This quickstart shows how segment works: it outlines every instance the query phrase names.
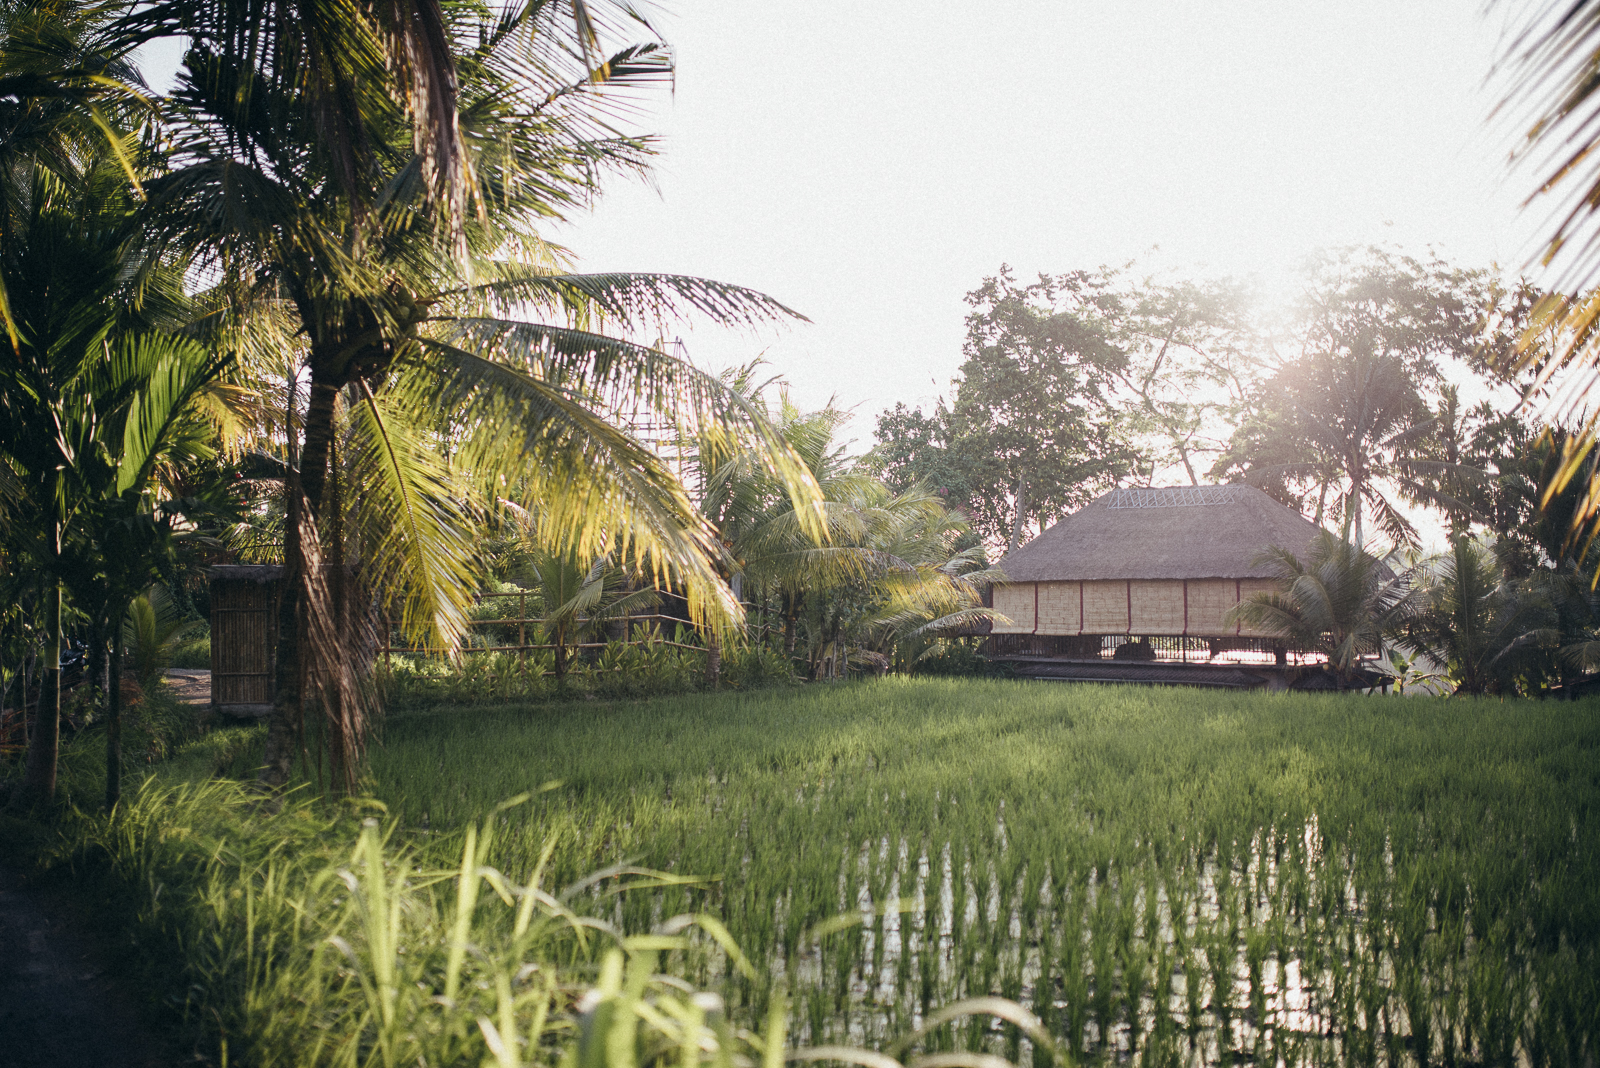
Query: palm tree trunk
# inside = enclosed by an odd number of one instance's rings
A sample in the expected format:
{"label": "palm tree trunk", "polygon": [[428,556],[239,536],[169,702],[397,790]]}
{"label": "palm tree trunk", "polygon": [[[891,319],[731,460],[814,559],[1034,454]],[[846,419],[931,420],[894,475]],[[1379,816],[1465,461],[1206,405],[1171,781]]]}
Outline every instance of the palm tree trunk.
{"label": "palm tree trunk", "polygon": [[[290,774],[301,709],[298,633],[299,598],[298,593],[299,543],[298,530],[299,494],[291,486],[288,490],[288,502],[284,538],[284,564],[277,588],[277,639],[275,644],[273,708],[269,716],[268,731],[259,783],[276,791],[287,784]],[[288,481],[292,484],[295,478],[291,472]]]}
{"label": "palm tree trunk", "polygon": [[791,593],[783,593],[783,624],[784,646],[785,655],[792,660],[795,651],[797,632],[798,597]]}
{"label": "palm tree trunk", "polygon": [[1362,496],[1364,485],[1364,480],[1359,470],[1352,478],[1351,498],[1353,510],[1353,542],[1358,548],[1363,545],[1363,506]]}
{"label": "palm tree trunk", "polygon": [[120,799],[122,751],[121,740],[121,682],[123,651],[121,631],[121,615],[118,614],[112,628],[107,691],[106,782],[106,807],[108,811],[114,810]]}
{"label": "palm tree trunk", "polygon": [[309,507],[309,515],[313,518],[320,517],[334,436],[336,403],[339,387],[326,382],[320,382],[314,372],[305,422],[304,444],[300,459],[300,488]]}
{"label": "palm tree trunk", "polygon": [[[320,380],[314,367],[304,427],[304,445],[298,458],[298,476],[292,473],[286,487],[287,502],[285,524],[284,567],[279,586],[274,699],[259,782],[275,790],[283,787],[289,778],[303,710],[302,677],[299,641],[301,547],[300,526],[302,520],[313,526],[320,510],[334,430],[336,386]],[[287,423],[292,442],[295,384],[291,376]]]}
{"label": "palm tree trunk", "polygon": [[53,800],[56,788],[60,730],[60,654],[62,642],[62,592],[60,583],[52,580],[45,595],[46,621],[46,642],[41,669],[38,701],[29,738],[23,796],[32,804],[47,804]]}
{"label": "palm tree trunk", "polygon": [[86,661],[86,675],[100,698],[100,710],[103,712],[109,708],[109,699],[108,660],[105,628],[103,619],[92,615],[91,620]]}
{"label": "palm tree trunk", "polygon": [[719,681],[721,662],[721,641],[719,633],[713,628],[707,632],[707,658],[705,672],[706,688],[716,690]]}
{"label": "palm tree trunk", "polygon": [[566,628],[564,624],[558,624],[552,636],[552,642],[555,646],[554,653],[554,671],[558,680],[564,679],[568,669],[566,638]]}

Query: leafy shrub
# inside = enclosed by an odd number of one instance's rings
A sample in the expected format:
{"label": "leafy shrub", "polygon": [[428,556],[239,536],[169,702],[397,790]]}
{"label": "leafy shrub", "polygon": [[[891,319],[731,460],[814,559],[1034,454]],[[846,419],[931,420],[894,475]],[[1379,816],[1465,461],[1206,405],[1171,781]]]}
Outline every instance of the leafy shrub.
{"label": "leafy shrub", "polygon": [[732,688],[749,690],[772,686],[798,685],[791,659],[779,649],[765,643],[752,643],[724,655],[722,678]]}
{"label": "leafy shrub", "polygon": [[931,653],[915,661],[911,666],[911,674],[941,677],[1005,677],[1012,674],[1008,665],[997,665],[982,655],[973,647],[960,642],[945,642]]}
{"label": "leafy shrub", "polygon": [[[431,705],[541,701],[591,697],[611,699],[651,697],[695,692],[704,688],[705,653],[697,648],[680,648],[694,644],[694,631],[678,626],[668,641],[653,627],[645,640],[628,643],[616,639],[574,661],[564,679],[555,677],[552,650],[530,650],[526,654],[493,652],[467,653],[457,661],[397,654],[379,666],[379,678],[388,702],[397,707],[422,707]],[[791,684],[796,680],[786,656],[769,646],[756,644],[726,651],[723,658],[722,683],[727,688],[748,689]]]}
{"label": "leafy shrub", "polygon": [[169,666],[174,668],[191,669],[211,669],[211,644],[208,626],[206,632],[183,641],[176,646],[170,657]]}

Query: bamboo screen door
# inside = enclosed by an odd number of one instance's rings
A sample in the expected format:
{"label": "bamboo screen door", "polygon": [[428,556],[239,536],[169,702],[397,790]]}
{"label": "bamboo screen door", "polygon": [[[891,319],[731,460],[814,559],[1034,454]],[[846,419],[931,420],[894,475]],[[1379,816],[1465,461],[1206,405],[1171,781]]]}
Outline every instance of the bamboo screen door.
{"label": "bamboo screen door", "polygon": [[273,635],[276,621],[277,567],[258,566],[248,567],[214,567],[211,585],[211,613],[212,705],[222,712],[238,715],[260,716],[270,710],[275,688]]}

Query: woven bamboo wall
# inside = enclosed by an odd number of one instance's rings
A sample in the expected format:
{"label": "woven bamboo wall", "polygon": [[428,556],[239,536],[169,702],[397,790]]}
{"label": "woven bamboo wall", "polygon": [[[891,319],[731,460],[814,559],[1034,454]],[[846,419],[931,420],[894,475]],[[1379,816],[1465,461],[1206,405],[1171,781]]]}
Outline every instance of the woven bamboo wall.
{"label": "woven bamboo wall", "polygon": [[996,623],[991,633],[1054,636],[1131,634],[1141,636],[1268,637],[1267,633],[1228,621],[1227,615],[1241,599],[1278,588],[1273,580],[1193,579],[1189,580],[1119,580],[1022,583],[994,586],[994,607],[1013,621],[1008,624]]}
{"label": "woven bamboo wall", "polygon": [[1237,627],[1225,621],[1226,615],[1236,603],[1239,582],[1235,580],[1219,579],[1215,580],[1189,580],[1188,585],[1188,618],[1191,633],[1206,636],[1223,636],[1236,634]]}
{"label": "woven bamboo wall", "polygon": [[1129,632],[1128,584],[1122,580],[1086,581],[1082,583],[1083,609],[1083,633],[1100,634],[1125,634]]}
{"label": "woven bamboo wall", "polygon": [[1040,582],[1039,587],[1039,624],[1037,633],[1045,635],[1076,635],[1081,633],[1081,595],[1080,584],[1076,582]]}
{"label": "woven bamboo wall", "polygon": [[[1250,600],[1255,594],[1275,592],[1280,589],[1279,585],[1271,580],[1251,580],[1247,579],[1239,581],[1240,600]],[[1237,633],[1243,636],[1256,637],[1263,637],[1268,636],[1264,631],[1246,626],[1238,626]]]}
{"label": "woven bamboo wall", "polygon": [[273,661],[274,657],[275,582],[266,582],[214,579],[211,585],[211,615],[212,703],[219,706],[271,704],[274,693]]}
{"label": "woven bamboo wall", "polygon": [[1185,590],[1183,582],[1134,580],[1129,583],[1130,616],[1129,633],[1147,636],[1180,635],[1185,634]]}
{"label": "woven bamboo wall", "polygon": [[1009,624],[996,620],[991,633],[1011,633],[1030,634],[1034,632],[1036,623],[1034,613],[1035,595],[1033,583],[997,585],[993,588],[993,606],[996,611],[1013,621]]}

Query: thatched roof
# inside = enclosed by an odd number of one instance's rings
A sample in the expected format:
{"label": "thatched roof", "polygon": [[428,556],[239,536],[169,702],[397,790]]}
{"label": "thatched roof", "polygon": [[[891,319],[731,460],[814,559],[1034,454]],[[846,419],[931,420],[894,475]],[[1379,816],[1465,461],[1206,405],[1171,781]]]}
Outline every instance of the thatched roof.
{"label": "thatched roof", "polygon": [[1243,485],[1114,490],[1100,497],[1003,558],[998,565],[1012,582],[1141,579],[1271,578],[1274,572],[1254,562],[1264,549],[1276,545],[1302,556],[1319,527],[1258,489]]}

